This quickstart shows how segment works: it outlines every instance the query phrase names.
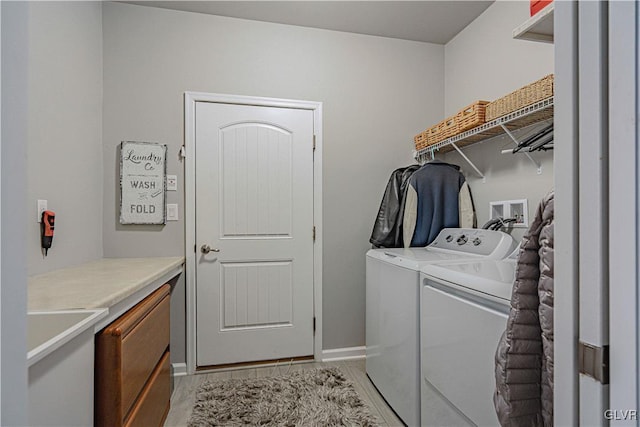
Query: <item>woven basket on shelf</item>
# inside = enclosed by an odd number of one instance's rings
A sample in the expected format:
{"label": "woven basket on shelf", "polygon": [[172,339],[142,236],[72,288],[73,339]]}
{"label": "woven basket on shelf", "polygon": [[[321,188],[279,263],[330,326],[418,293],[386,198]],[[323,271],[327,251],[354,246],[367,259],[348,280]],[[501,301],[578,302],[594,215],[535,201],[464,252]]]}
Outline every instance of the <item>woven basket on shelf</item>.
{"label": "woven basket on shelf", "polygon": [[437,124],[430,127],[425,131],[427,134],[427,145],[432,145],[440,141],[441,140],[439,127],[440,123]]}
{"label": "woven basket on shelf", "polygon": [[438,131],[439,133],[437,138],[438,142],[453,136],[458,133],[458,129],[456,116],[451,116],[438,124]]}
{"label": "woven basket on shelf", "polygon": [[416,150],[420,150],[424,148],[428,145],[427,140],[428,142],[428,131],[423,131],[415,136],[414,138],[414,142]]}
{"label": "woven basket on shelf", "polygon": [[516,90],[507,95],[487,104],[486,107],[485,119],[487,122],[510,113],[519,109],[535,103],[553,96],[553,87],[554,75],[551,74],[541,79]]}
{"label": "woven basket on shelf", "polygon": [[455,116],[459,133],[483,124],[485,123],[485,111],[486,105],[490,103],[487,101],[476,101],[459,111]]}
{"label": "woven basket on shelf", "polygon": [[458,112],[458,113],[428,128],[414,137],[414,141],[416,150],[420,150],[431,145],[436,144],[446,139],[456,135],[466,130],[480,125],[485,122],[485,107],[489,101],[476,101]]}
{"label": "woven basket on shelf", "polygon": [[442,132],[441,129],[445,129],[444,121],[439,123],[428,128],[424,131],[414,136],[414,141],[416,150],[420,150],[429,146],[437,143],[446,138],[442,136]]}

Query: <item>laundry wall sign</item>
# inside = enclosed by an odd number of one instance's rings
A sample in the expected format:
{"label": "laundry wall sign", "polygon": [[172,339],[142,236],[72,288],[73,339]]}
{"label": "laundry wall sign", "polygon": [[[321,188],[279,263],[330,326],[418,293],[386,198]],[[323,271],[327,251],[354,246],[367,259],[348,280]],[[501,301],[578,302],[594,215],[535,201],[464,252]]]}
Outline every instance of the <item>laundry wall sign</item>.
{"label": "laundry wall sign", "polygon": [[120,224],[165,224],[166,220],[165,198],[166,192],[165,184],[166,180],[166,158],[167,148],[166,144],[145,142],[123,141],[121,145],[120,156],[120,185],[121,189],[120,208]]}

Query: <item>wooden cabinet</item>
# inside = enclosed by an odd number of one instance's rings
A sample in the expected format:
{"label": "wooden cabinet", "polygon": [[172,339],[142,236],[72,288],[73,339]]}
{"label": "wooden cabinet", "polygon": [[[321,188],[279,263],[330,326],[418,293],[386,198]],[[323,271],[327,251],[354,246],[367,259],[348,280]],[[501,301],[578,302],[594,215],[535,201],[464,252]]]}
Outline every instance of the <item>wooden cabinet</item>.
{"label": "wooden cabinet", "polygon": [[143,426],[147,427],[162,426],[169,409],[170,399],[169,339],[170,285],[165,284],[113,322],[96,335],[95,374],[95,425],[112,427],[127,426]]}
{"label": "wooden cabinet", "polygon": [[[144,388],[141,395],[126,421],[125,426],[137,427],[158,426],[163,425],[165,419],[169,408],[168,403],[168,393],[170,390],[170,370],[169,353],[166,352],[150,378],[148,383],[148,387]],[[162,408],[166,408],[165,412]]]}

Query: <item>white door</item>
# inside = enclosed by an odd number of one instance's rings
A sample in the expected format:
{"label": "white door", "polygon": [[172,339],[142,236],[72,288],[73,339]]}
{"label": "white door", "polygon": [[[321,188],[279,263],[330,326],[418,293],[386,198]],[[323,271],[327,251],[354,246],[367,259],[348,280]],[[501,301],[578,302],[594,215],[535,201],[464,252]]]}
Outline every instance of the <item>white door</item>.
{"label": "white door", "polygon": [[195,176],[196,308],[196,366],[207,366],[254,361],[286,359],[313,355],[313,143],[314,119],[312,110],[202,102],[197,102],[195,108]]}

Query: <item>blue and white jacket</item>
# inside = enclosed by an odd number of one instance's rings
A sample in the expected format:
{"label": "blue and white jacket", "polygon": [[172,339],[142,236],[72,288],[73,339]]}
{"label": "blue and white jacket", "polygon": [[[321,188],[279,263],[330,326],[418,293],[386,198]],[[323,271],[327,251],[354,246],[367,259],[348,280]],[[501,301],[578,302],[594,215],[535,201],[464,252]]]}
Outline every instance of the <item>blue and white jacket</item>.
{"label": "blue and white jacket", "polygon": [[403,241],[405,247],[423,247],[431,243],[442,229],[448,227],[456,227],[473,228],[476,224],[474,208],[469,188],[459,166],[437,160],[425,164],[411,176],[408,183],[403,222]]}

